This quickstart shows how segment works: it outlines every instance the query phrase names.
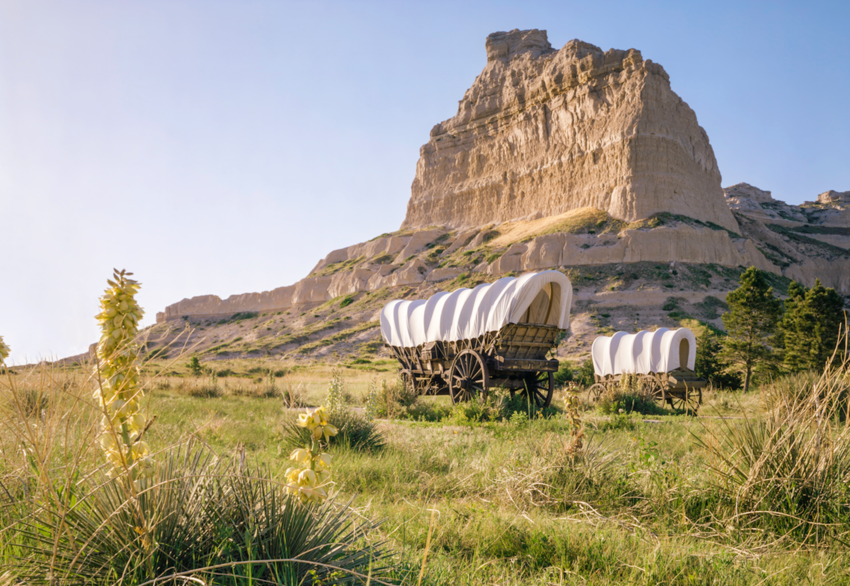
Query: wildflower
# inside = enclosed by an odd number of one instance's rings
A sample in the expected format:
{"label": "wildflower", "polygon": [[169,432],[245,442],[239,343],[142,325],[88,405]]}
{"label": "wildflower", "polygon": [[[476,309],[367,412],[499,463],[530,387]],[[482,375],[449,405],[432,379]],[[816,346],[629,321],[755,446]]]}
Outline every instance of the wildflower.
{"label": "wildflower", "polygon": [[287,469],[285,476],[288,483],[285,487],[287,493],[291,495],[296,496],[304,503],[316,503],[324,501],[327,497],[327,493],[322,486],[322,481],[319,474],[310,468],[300,469],[295,467]]}
{"label": "wildflower", "polygon": [[108,474],[115,476],[132,466],[131,476],[134,480],[150,473],[152,466],[149,447],[140,439],[149,422],[140,410],[142,395],[138,363],[138,348],[134,343],[143,311],[134,298],[141,285],[128,277],[133,274],[116,270],[112,279],[108,279],[109,286],[100,300],[101,312],[96,316],[101,326],[102,334],[96,350],[97,362],[96,372],[99,376],[99,384],[93,395],[103,410],[99,442],[111,469]]}
{"label": "wildflower", "polygon": [[323,453],[316,456],[312,459],[313,464],[313,468],[316,473],[319,480],[322,484],[330,480],[331,459],[331,455]]}
{"label": "wildflower", "polygon": [[293,451],[290,455],[290,459],[298,463],[303,465],[307,465],[312,459],[312,454],[310,450],[302,448]]}
{"label": "wildflower", "polygon": [[337,435],[338,431],[337,428],[330,424],[328,420],[328,415],[324,405],[314,410],[299,414],[297,425],[309,429],[312,433],[312,439],[318,441],[324,436],[326,441],[331,437]]}
{"label": "wildflower", "polygon": [[323,405],[316,409],[299,414],[297,425],[311,431],[311,446],[306,448],[299,448],[292,451],[288,458],[297,465],[287,469],[285,473],[286,484],[285,489],[288,494],[296,497],[306,504],[323,502],[328,496],[325,487],[331,482],[331,465],[332,459],[329,454],[318,452],[319,442],[323,436],[326,441],[332,436],[337,435],[337,429],[328,422],[328,412]]}
{"label": "wildflower", "polygon": [[2,336],[0,336],[0,364],[3,364],[10,354],[10,350],[9,346],[4,343]]}

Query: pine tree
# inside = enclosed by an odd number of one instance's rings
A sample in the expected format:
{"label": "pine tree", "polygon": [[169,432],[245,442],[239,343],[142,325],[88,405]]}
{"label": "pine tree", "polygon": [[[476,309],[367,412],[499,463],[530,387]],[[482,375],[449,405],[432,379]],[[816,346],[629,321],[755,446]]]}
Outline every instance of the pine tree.
{"label": "pine tree", "polygon": [[713,326],[703,325],[699,332],[695,331],[697,335],[697,344],[694,370],[697,375],[709,381],[715,388],[734,389],[740,388],[741,384],[740,376],[736,373],[728,373],[724,371],[722,362],[719,356],[723,346],[723,332],[716,330]]}
{"label": "pine tree", "polygon": [[[844,300],[834,289],[823,287],[817,279],[814,285],[810,290],[794,282],[789,289],[789,299],[785,301],[785,314],[780,328],[784,347],[784,364],[790,371],[821,370],[833,355],[841,327],[844,323]],[[836,356],[836,360],[840,360],[841,356]]]}
{"label": "pine tree", "polygon": [[781,300],[775,297],[762,271],[751,266],[741,275],[740,286],[725,297],[730,310],[721,317],[728,334],[724,340],[721,355],[730,370],[741,372],[744,376],[744,392],[748,392],[754,368],[758,366],[768,365],[776,361],[776,356],[769,344],[769,340],[775,332],[782,315],[783,307]]}

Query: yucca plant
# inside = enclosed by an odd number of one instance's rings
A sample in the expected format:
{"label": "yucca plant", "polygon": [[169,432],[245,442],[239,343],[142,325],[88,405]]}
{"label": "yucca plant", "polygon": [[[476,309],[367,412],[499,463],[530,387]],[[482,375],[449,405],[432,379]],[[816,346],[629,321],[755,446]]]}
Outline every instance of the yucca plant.
{"label": "yucca plant", "polygon": [[[302,503],[301,492],[261,471],[216,455],[206,446],[183,440],[154,452],[140,445],[150,421],[141,414],[142,389],[135,338],[141,311],[133,297],[138,288],[125,271],[117,271],[103,300],[99,318],[104,330],[94,366],[85,370],[88,374],[65,375],[59,366],[43,365],[0,381],[0,482],[0,564],[3,580],[16,584],[120,584],[186,583],[224,584],[273,583],[282,584],[380,582],[380,561],[385,557],[380,544],[369,543],[364,532],[373,526],[333,499],[318,505]],[[49,399],[35,415],[27,398],[33,392]],[[330,461],[319,454],[319,462],[311,462],[311,471],[326,474]],[[317,427],[325,438],[331,432],[323,419]]]}
{"label": "yucca plant", "polygon": [[[332,437],[328,440],[328,448],[343,447],[358,451],[375,452],[382,450],[386,445],[386,441],[378,428],[376,423],[349,409],[344,409],[328,415],[329,420],[338,430],[337,435]],[[290,450],[302,447],[310,442],[310,432],[304,428],[297,425],[297,421],[291,419],[283,423],[283,442]]]}
{"label": "yucca plant", "polygon": [[761,418],[746,417],[740,422],[722,420],[720,431],[706,430],[705,434],[695,438],[708,454],[707,461],[714,474],[713,492],[723,498],[726,508],[721,514],[724,527],[761,534],[766,531],[813,543],[836,539],[845,543],[850,531],[850,430],[845,413],[847,392],[850,385],[850,360],[845,351],[843,363],[836,367],[828,365],[820,377],[795,376],[792,382],[801,383],[802,387],[789,392],[787,382],[780,381],[766,391],[774,400],[769,411]]}
{"label": "yucca plant", "polygon": [[109,286],[100,300],[101,310],[97,317],[101,325],[102,334],[96,350],[96,365],[97,383],[95,394],[103,413],[100,443],[110,465],[109,475],[127,474],[132,481],[149,474],[152,466],[149,447],[142,439],[149,423],[140,408],[144,394],[140,385],[139,346],[136,342],[139,322],[144,313],[135,298],[140,286],[138,282],[129,278],[132,274],[125,271],[114,270],[113,280],[108,280]]}
{"label": "yucca plant", "polygon": [[[138,495],[138,506],[151,524],[145,535],[135,530],[136,512],[128,503],[122,483],[115,479],[81,483],[74,488],[73,505],[61,515],[50,508],[23,522],[21,555],[15,564],[15,576],[29,584],[138,584],[148,580],[166,580],[179,574],[215,583],[239,583],[239,577],[281,584],[301,584],[308,573],[322,579],[333,577],[332,583],[356,583],[358,575],[381,576],[385,569],[380,565],[385,556],[381,543],[359,543],[372,525],[358,520],[356,535],[349,508],[332,502],[317,508],[303,505],[264,470],[238,467],[231,460],[219,458],[206,447],[190,441],[159,454],[155,471]],[[144,540],[152,540],[154,548]]]}

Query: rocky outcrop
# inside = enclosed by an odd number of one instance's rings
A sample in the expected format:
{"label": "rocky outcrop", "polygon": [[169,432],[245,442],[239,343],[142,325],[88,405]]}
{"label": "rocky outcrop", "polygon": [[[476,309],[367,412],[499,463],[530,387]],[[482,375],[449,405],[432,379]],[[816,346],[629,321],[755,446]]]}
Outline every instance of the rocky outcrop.
{"label": "rocky outcrop", "polygon": [[643,58],[638,50],[607,50],[574,39],[557,52],[550,46],[544,30],[517,31],[491,34],[486,41],[487,65],[461,100],[456,116],[433,127],[429,142],[422,147],[403,228],[422,228],[435,225],[463,228],[539,216],[551,216],[582,207],[594,207],[608,212],[614,218],[632,221],[663,212],[683,215],[735,231],[739,229],[723,198],[718,167],[706,133],[698,124],[695,113],[671,90],[668,76],[661,66]]}
{"label": "rocky outcrop", "polygon": [[779,274],[779,269],[768,261],[758,249],[748,240],[740,239],[733,241],[728,233],[707,228],[696,228],[684,225],[648,230],[628,230],[618,234],[593,235],[553,234],[538,237],[527,243],[515,243],[499,259],[488,266],[486,272],[496,275],[512,272],[524,272],[564,266],[578,266],[649,261],[666,263],[670,261],[697,264],[718,264],[726,266],[752,266]]}
{"label": "rocky outcrop", "polygon": [[829,190],[829,191],[819,194],[817,198],[817,202],[823,205],[831,205],[850,204],[850,191],[841,192],[837,192],[833,190]]}

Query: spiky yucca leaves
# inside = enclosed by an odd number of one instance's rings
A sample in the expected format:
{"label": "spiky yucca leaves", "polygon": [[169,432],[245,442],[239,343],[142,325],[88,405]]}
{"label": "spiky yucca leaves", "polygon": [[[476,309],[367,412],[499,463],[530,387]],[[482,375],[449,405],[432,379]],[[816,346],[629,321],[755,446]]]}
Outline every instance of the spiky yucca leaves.
{"label": "spiky yucca leaves", "polygon": [[98,384],[94,394],[104,412],[102,424],[101,446],[111,467],[110,475],[114,476],[126,471],[133,480],[150,474],[152,464],[149,447],[140,439],[148,423],[140,408],[143,395],[139,382],[139,349],[135,341],[143,311],[134,297],[141,286],[138,282],[129,278],[133,273],[115,270],[112,279],[108,280],[109,286],[100,300],[101,310],[97,317],[102,329],[102,335],[97,347],[97,364]]}
{"label": "spiky yucca leaves", "polygon": [[[329,449],[343,447],[362,452],[378,452],[386,446],[386,440],[381,433],[374,420],[370,421],[364,416],[348,408],[328,417],[331,424],[338,429],[338,433],[327,440]],[[283,442],[289,449],[296,449],[310,444],[312,437],[312,433],[309,429],[299,426],[295,420],[290,419],[282,424],[283,430]]]}
{"label": "spiky yucca leaves", "polygon": [[[246,470],[242,475],[228,475],[227,486],[232,504],[227,510],[232,517],[226,526],[233,529],[228,542],[233,549],[222,551],[222,560],[279,560],[268,563],[234,566],[231,571],[233,576],[250,577],[258,582],[290,585],[313,584],[361,584],[376,583],[388,573],[383,561],[387,556],[383,541],[370,542],[370,536],[377,525],[360,517],[355,517],[348,504],[340,505],[331,500],[317,506],[305,506],[295,497],[288,495],[276,484],[268,481],[260,482],[256,478],[267,478],[266,472]],[[297,559],[304,562],[283,561]]]}
{"label": "spiky yucca leaves", "polygon": [[728,507],[725,518],[720,515],[723,530],[755,535],[779,535],[811,543],[838,541],[845,544],[850,536],[850,426],[846,416],[848,388],[850,384],[850,356],[846,355],[840,367],[833,367],[829,362],[821,377],[792,377],[802,388],[789,392],[785,381],[777,382],[765,389],[774,407],[761,418],[745,418],[742,422],[724,421],[719,431],[707,431],[696,440],[707,451],[707,461],[714,474],[714,493],[723,497]]}
{"label": "spiky yucca leaves", "polygon": [[[104,483],[91,479],[70,486],[75,504],[63,512],[46,507],[33,517],[20,520],[25,554],[17,559],[12,573],[26,584],[138,584],[150,579],[166,584],[176,574],[197,578],[208,584],[244,583],[238,579],[248,576],[260,583],[304,584],[309,572],[315,573],[317,583],[366,583],[355,576],[382,573],[375,565],[387,556],[381,543],[370,544],[363,541],[372,525],[357,517],[356,532],[351,509],[331,502],[318,507],[303,506],[264,470],[238,467],[229,459],[220,459],[205,446],[190,442],[172,448],[160,455],[154,473],[131,504],[121,483],[114,479]],[[148,535],[139,534],[134,528],[137,508],[150,523]],[[229,563],[233,565],[212,570],[208,567]],[[156,544],[148,548],[147,538]]]}

